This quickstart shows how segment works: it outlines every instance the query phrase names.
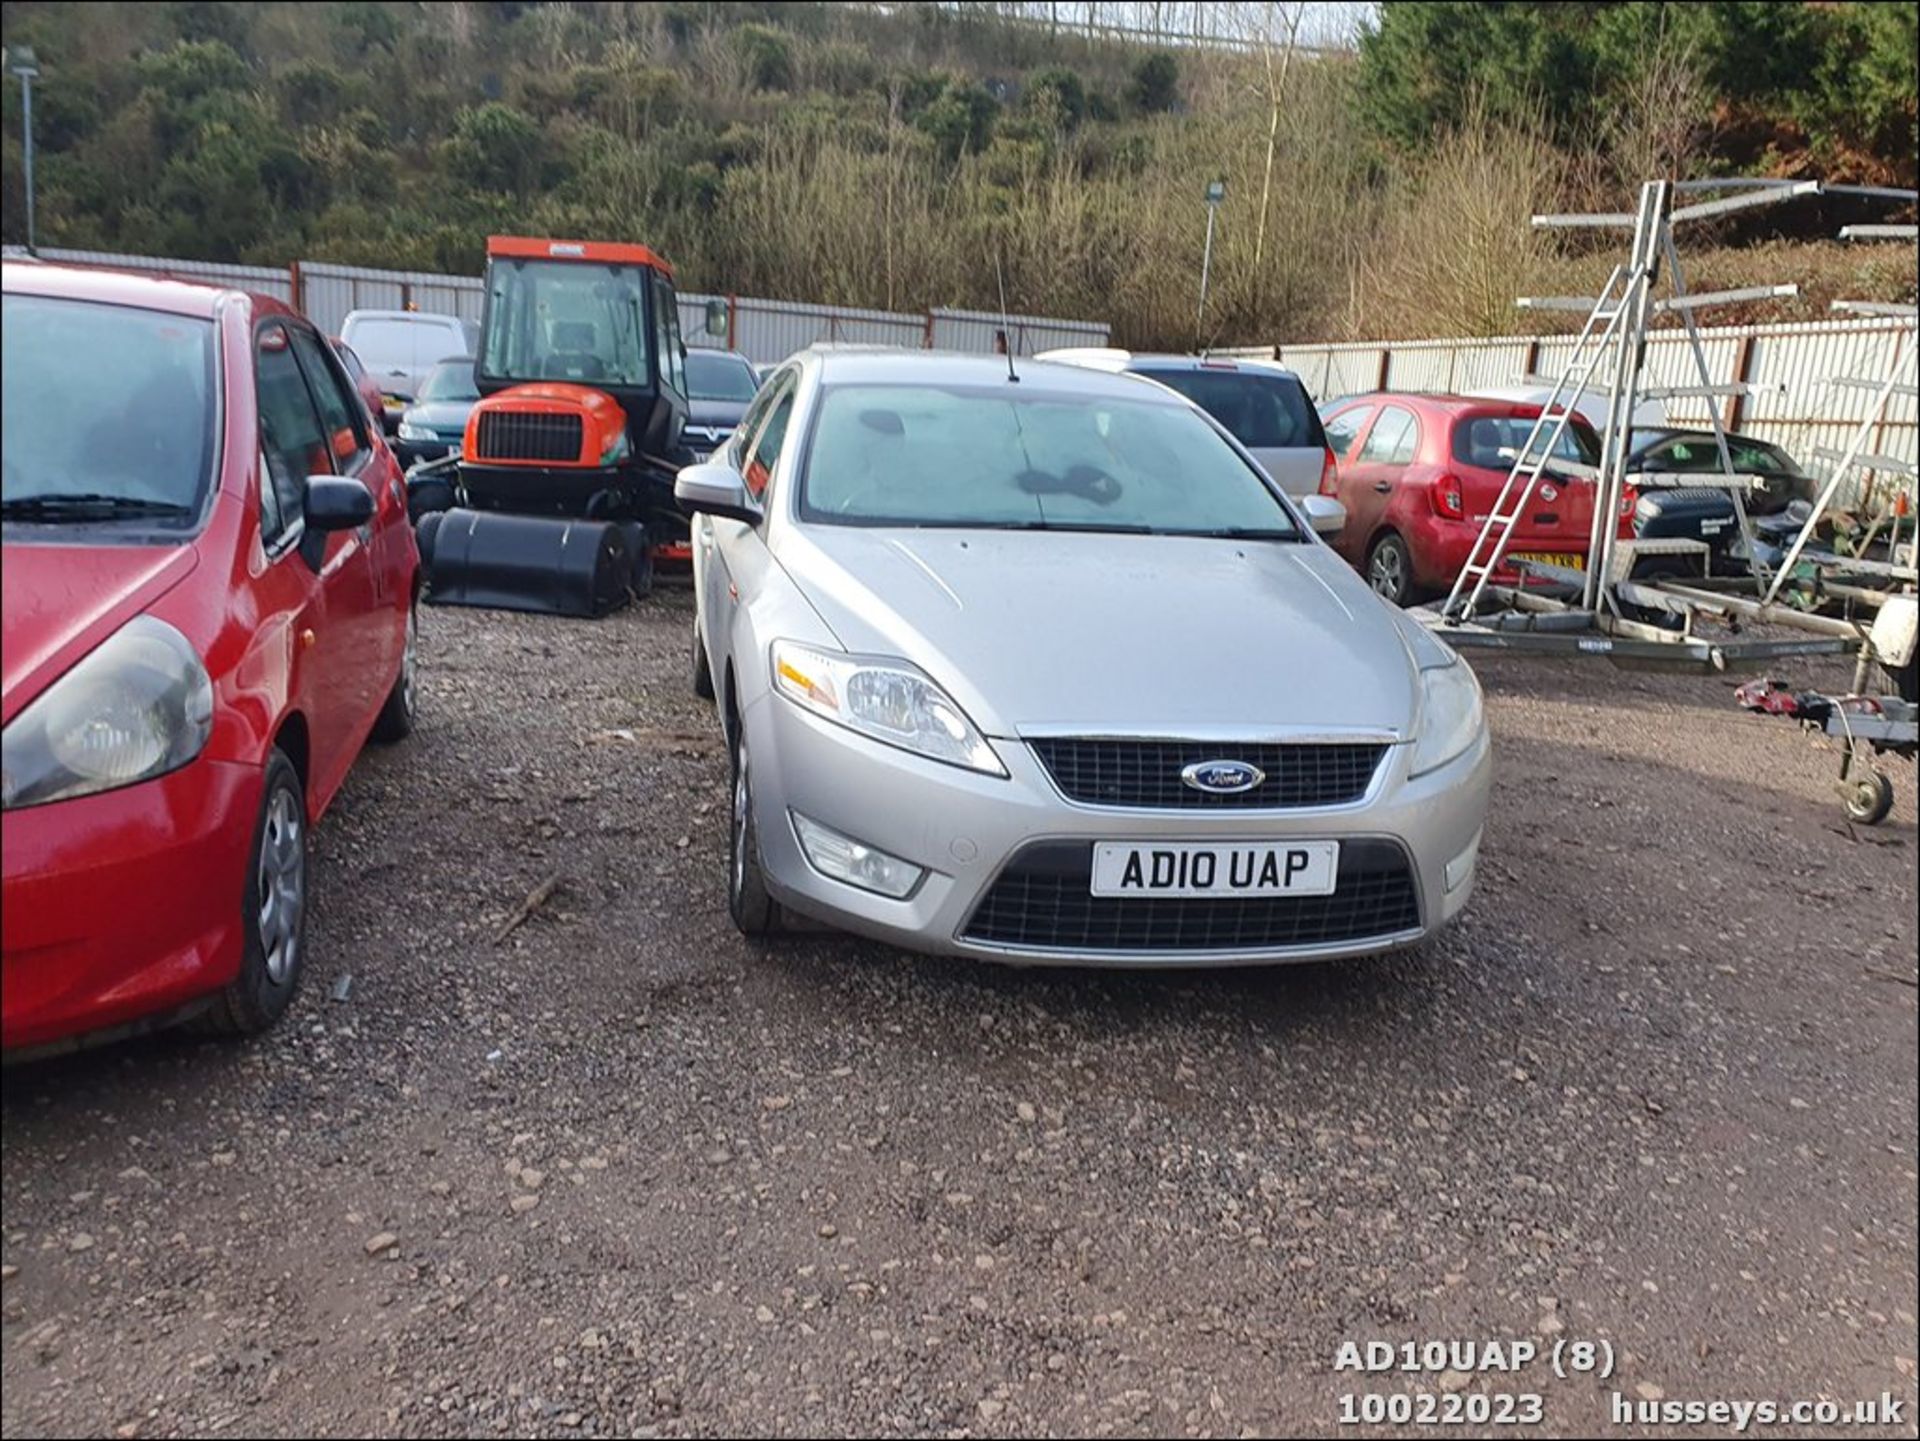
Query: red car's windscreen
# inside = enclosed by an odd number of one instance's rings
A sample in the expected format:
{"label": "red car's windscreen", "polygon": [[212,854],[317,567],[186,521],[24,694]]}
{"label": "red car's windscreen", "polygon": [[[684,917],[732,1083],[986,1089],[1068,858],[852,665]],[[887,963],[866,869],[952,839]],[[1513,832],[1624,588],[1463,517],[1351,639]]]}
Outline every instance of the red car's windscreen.
{"label": "red car's windscreen", "polygon": [[119,305],[9,293],[4,299],[0,367],[6,425],[0,433],[0,509],[7,521],[41,524],[139,522],[146,526],[188,526],[199,516],[211,479],[214,449],[215,332],[211,321]]}

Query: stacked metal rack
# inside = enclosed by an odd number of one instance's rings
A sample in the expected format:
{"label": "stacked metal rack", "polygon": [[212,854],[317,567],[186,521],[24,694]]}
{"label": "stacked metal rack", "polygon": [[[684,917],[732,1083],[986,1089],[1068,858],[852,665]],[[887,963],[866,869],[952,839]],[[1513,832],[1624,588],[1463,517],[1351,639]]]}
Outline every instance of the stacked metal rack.
{"label": "stacked metal rack", "polygon": [[[1597,297],[1522,298],[1522,308],[1586,311],[1586,322],[1549,394],[1448,598],[1425,616],[1452,644],[1718,670],[1732,661],[1807,654],[1861,652],[1863,673],[1870,659],[1910,670],[1914,547],[1898,543],[1898,519],[1886,561],[1816,547],[1816,531],[1845,478],[1856,469],[1895,473],[1910,493],[1915,465],[1868,450],[1871,436],[1892,395],[1913,395],[1915,307],[1840,301],[1835,309],[1906,319],[1883,374],[1837,382],[1870,394],[1870,404],[1780,564],[1768,565],[1743,500],[1763,479],[1736,471],[1721,416],[1721,402],[1752,391],[1752,386],[1713,383],[1694,315],[1711,306],[1795,295],[1793,284],[1711,292],[1687,291],[1674,228],[1740,211],[1786,203],[1824,191],[1914,202],[1915,192],[1782,181],[1714,180],[1644,185],[1635,213],[1535,216],[1536,228],[1631,228],[1632,248]],[[1660,486],[1723,487],[1731,498],[1749,573],[1713,577],[1704,541],[1622,539],[1618,523],[1635,490]],[[1632,417],[1639,401],[1680,397],[1704,399],[1718,451],[1718,471],[1680,475],[1632,472]],[[1584,571],[1508,554],[1508,543],[1546,475],[1580,476],[1594,483],[1593,523]],[[1696,383],[1662,387],[1645,384],[1647,342],[1656,317],[1678,315],[1686,334]],[[1576,403],[1601,381],[1607,405],[1598,467],[1581,466],[1555,455]],[[1913,238],[1912,226],[1851,226],[1841,233],[1852,239]],[[1773,624],[1796,632],[1789,638],[1740,634],[1742,622]],[[1677,205],[1680,194],[1716,187],[1739,193]],[[1678,568],[1698,571],[1683,580],[1646,573]],[[1701,620],[1726,623],[1711,636],[1695,628]],[[1502,569],[1518,578],[1515,584],[1494,582]]]}

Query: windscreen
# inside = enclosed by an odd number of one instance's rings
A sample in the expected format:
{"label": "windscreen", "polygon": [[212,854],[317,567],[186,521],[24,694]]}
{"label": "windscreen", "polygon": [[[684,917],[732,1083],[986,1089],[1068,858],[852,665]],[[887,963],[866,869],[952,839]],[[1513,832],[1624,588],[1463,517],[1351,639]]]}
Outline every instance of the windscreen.
{"label": "windscreen", "polygon": [[413,319],[402,317],[375,317],[355,321],[346,340],[375,372],[390,368],[415,369],[460,351],[462,347],[455,333],[439,320]]}
{"label": "windscreen", "polygon": [[[1533,416],[1505,415],[1473,415],[1460,418],[1453,428],[1452,453],[1458,463],[1491,470],[1510,471],[1537,423]],[[1601,451],[1597,435],[1584,419],[1574,415],[1561,432],[1550,453],[1555,458],[1597,467]],[[1549,420],[1542,428],[1542,440],[1550,433],[1557,421]]]}
{"label": "windscreen", "polygon": [[749,363],[730,356],[710,354],[691,348],[685,357],[689,399],[734,402],[749,402],[757,391],[757,379]]}
{"label": "windscreen", "polygon": [[478,369],[482,376],[503,381],[555,380],[633,388],[652,387],[653,374],[646,306],[650,272],[646,267],[571,261],[495,259],[490,262],[491,281]]}
{"label": "windscreen", "polygon": [[[199,515],[212,470],[215,447],[215,332],[211,321],[118,305],[10,294],[4,300],[0,364],[0,500],[9,519],[101,519],[138,513],[154,521],[185,523]],[[92,510],[54,512],[62,498],[95,497]]]}
{"label": "windscreen", "polygon": [[[1642,462],[1650,467],[1683,472],[1718,472],[1722,469],[1718,444],[1711,432],[1677,436],[1650,450]],[[1766,444],[1730,434],[1726,439],[1734,474],[1797,476],[1801,471],[1787,455]]]}
{"label": "windscreen", "polygon": [[1325,442],[1320,420],[1299,382],[1291,377],[1243,369],[1221,370],[1143,367],[1137,372],[1175,390],[1208,412],[1249,449],[1321,448]]}
{"label": "windscreen", "polygon": [[416,397],[421,402],[437,401],[448,402],[478,400],[479,394],[475,381],[475,362],[468,358],[440,362],[434,369]]}
{"label": "windscreen", "polygon": [[999,383],[987,388],[849,385],[824,390],[805,468],[800,511],[807,520],[838,524],[1141,531],[1174,534],[1230,533],[1293,539],[1301,533],[1266,481],[1197,413],[1144,392],[1140,399],[1057,394]]}

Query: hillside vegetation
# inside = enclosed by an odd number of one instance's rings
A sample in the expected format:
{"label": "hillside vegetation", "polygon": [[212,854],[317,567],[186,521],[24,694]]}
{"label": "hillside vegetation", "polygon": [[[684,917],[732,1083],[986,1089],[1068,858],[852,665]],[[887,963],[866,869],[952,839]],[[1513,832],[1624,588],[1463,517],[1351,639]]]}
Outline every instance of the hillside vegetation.
{"label": "hillside vegetation", "polygon": [[[997,307],[996,259],[1015,310],[1108,319],[1123,342],[1156,346],[1512,331],[1516,292],[1597,284],[1608,262],[1591,237],[1573,248],[1530,231],[1530,212],[1564,206],[1623,208],[1643,178],[1756,172],[1914,185],[1916,151],[1915,5],[1776,0],[1607,4],[1391,3],[1370,13],[1350,54],[1289,50],[1301,5],[1235,6],[1236,47],[1148,46],[1048,22],[1090,6],[787,4],[227,3],[5,4],[4,39],[35,46],[39,240],[44,244],[277,264],[294,257],[477,274],[487,233],[503,231],[646,240],[676,259],[683,287],[884,308]],[[1912,251],[1783,246],[1869,215],[1825,205],[1705,238],[1695,283],[1818,277],[1803,314],[1834,294],[1911,297]],[[8,242],[25,239],[19,87],[5,88],[4,225]],[[1205,326],[1195,316],[1206,179],[1226,178]]]}

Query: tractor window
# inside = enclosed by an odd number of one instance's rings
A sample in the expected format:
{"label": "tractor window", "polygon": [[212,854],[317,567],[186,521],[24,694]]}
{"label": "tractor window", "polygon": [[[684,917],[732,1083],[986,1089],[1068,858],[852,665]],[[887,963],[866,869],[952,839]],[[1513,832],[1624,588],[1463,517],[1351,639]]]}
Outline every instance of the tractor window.
{"label": "tractor window", "polygon": [[653,387],[653,332],[647,321],[649,268],[635,265],[608,265],[577,261],[493,260],[478,372],[484,377],[509,382],[556,380],[624,388]]}
{"label": "tractor window", "polygon": [[682,357],[678,321],[678,307],[672,287],[663,277],[655,276],[654,307],[656,326],[656,343],[662,359],[661,368],[663,377],[670,388],[683,396],[688,393],[684,361]]}

